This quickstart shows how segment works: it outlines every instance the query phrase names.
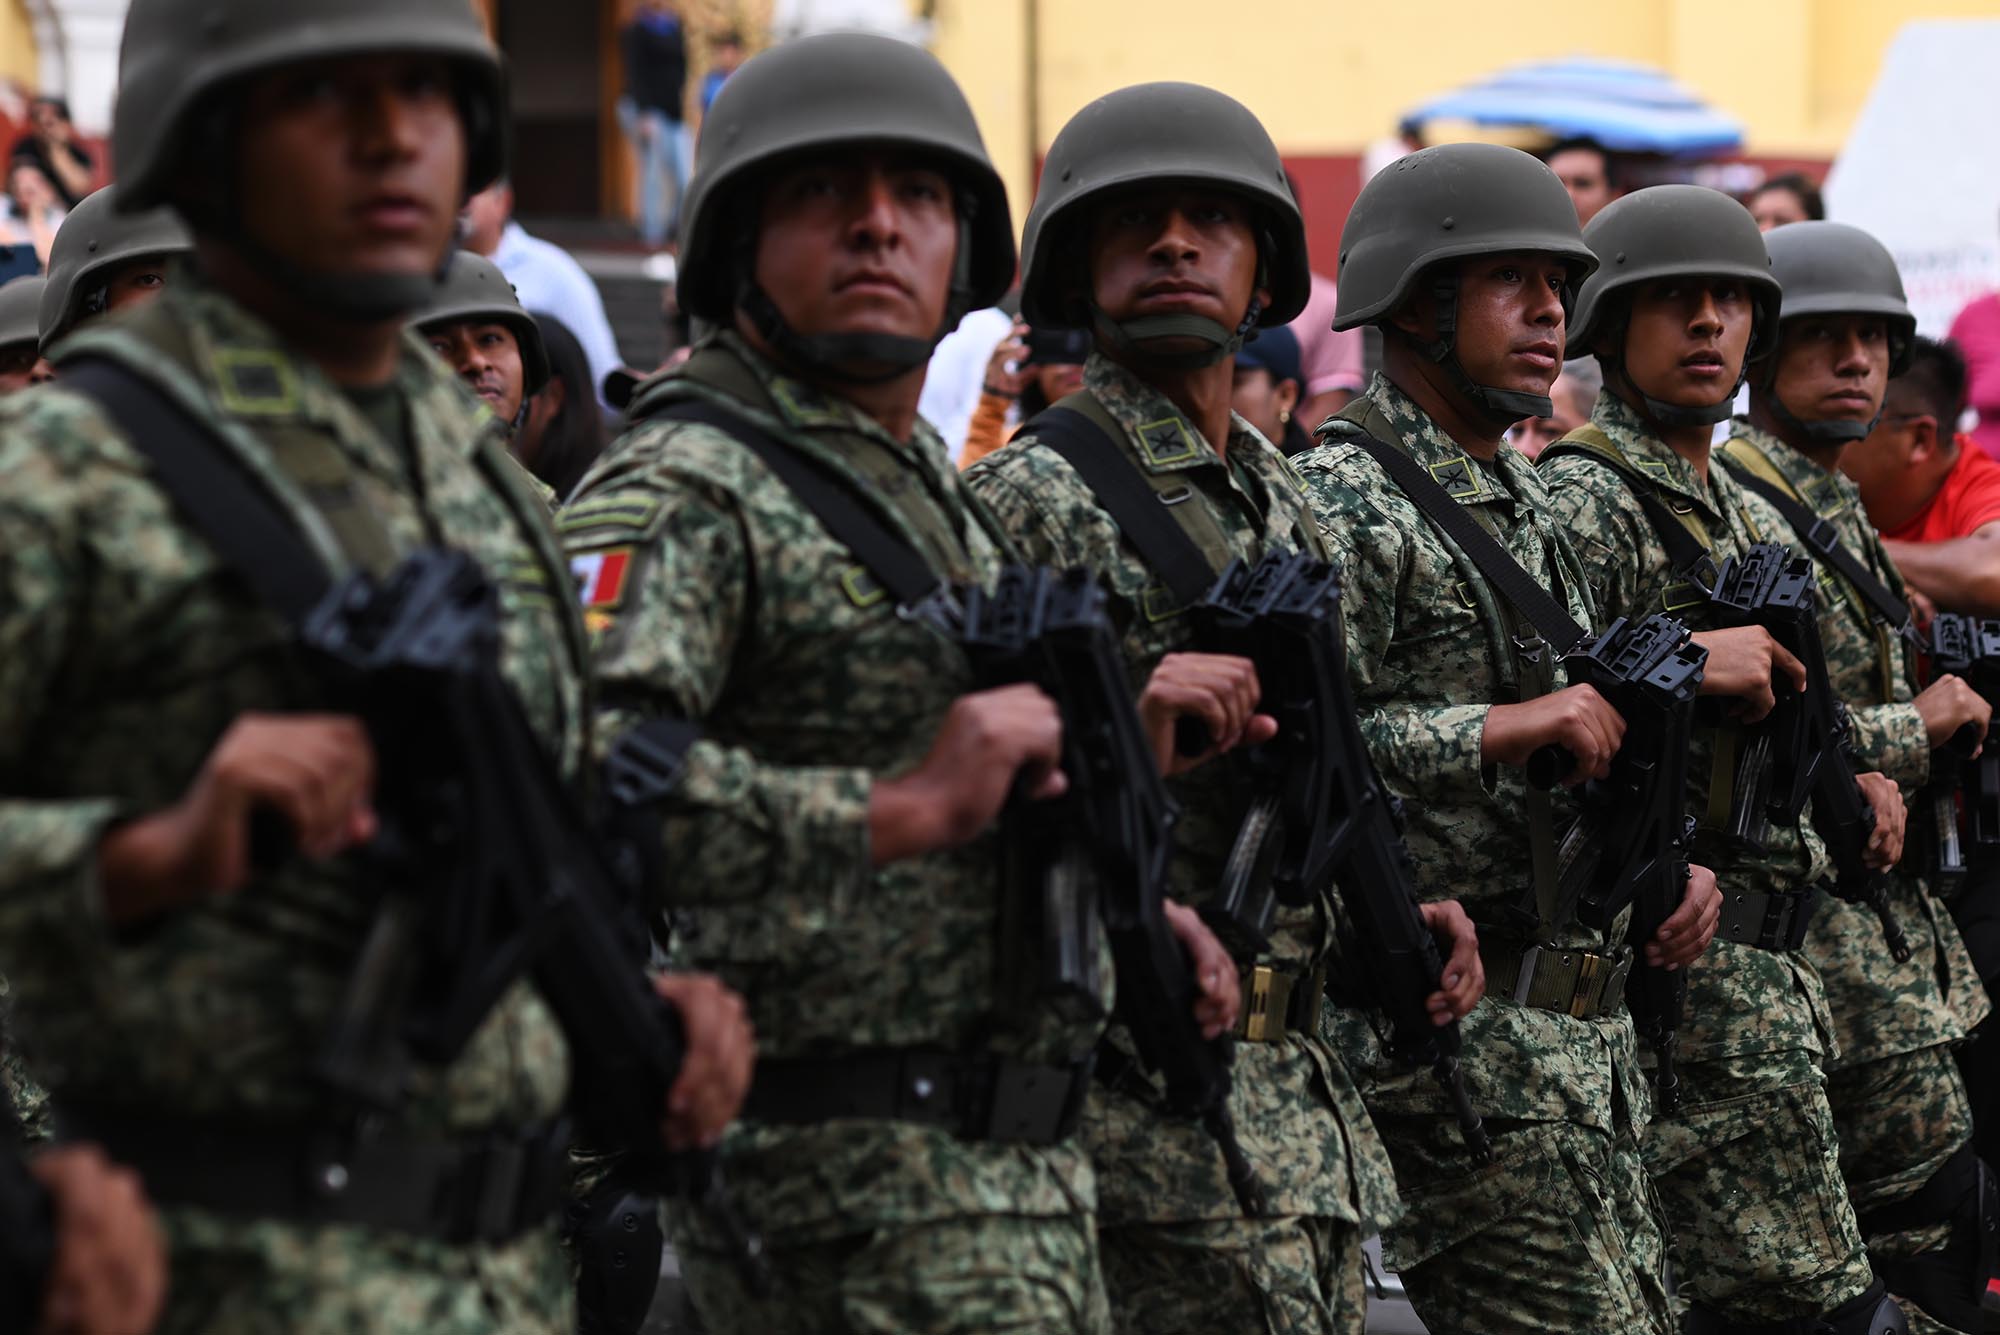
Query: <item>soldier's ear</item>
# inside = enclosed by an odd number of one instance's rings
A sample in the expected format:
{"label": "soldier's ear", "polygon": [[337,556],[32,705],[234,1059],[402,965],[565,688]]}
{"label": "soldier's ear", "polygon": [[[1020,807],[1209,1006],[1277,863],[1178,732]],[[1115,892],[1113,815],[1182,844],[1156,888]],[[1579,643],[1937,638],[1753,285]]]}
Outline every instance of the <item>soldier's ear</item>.
{"label": "soldier's ear", "polygon": [[1427,343],[1435,334],[1435,296],[1418,284],[1418,289],[1390,314],[1390,322],[1394,327]]}

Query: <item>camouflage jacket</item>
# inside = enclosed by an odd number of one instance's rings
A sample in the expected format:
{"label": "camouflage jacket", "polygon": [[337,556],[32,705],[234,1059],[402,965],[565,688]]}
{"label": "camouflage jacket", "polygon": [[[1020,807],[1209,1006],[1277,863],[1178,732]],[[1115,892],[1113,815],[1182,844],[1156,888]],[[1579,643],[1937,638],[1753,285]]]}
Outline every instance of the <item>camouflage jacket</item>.
{"label": "camouflage jacket", "polygon": [[[1519,678],[1494,589],[1362,448],[1341,437],[1359,429],[1405,451],[1429,470],[1583,626],[1593,620],[1584,577],[1558,527],[1549,520],[1542,485],[1526,460],[1505,446],[1491,463],[1473,459],[1400,390],[1379,375],[1315,448],[1297,459],[1324,536],[1343,567],[1350,672],[1362,729],[1382,778],[1405,806],[1407,844],[1426,899],[1459,898],[1487,936],[1501,936],[1532,885],[1522,772],[1481,763],[1481,739],[1488,707],[1513,700]],[[1591,1021],[1517,1004],[1494,990],[1464,1022],[1466,1077],[1475,1108],[1492,1117],[1571,1122],[1612,1130],[1617,1091],[1631,1109],[1644,1109],[1648,1097],[1636,1070],[1633,1027],[1625,1011]],[[1347,1024],[1343,1038],[1351,1059],[1367,1072],[1368,1106],[1379,1111],[1443,1113],[1449,1108],[1426,1073],[1398,1069],[1379,1055],[1371,1033]],[[1613,950],[1619,937],[1571,922],[1554,927],[1554,944]]]}
{"label": "camouflage jacket", "polygon": [[[323,709],[323,693],[292,654],[288,629],[258,604],[152,480],[148,464],[93,404],[52,385],[0,403],[0,771],[0,949],[24,1047],[56,1099],[86,1098],[199,1117],[302,1120],[325,1097],[310,1071],[369,924],[373,888],[357,860],[293,861],[227,897],[185,906],[137,930],[113,932],[100,908],[95,851],[109,824],[174,803],[239,714]],[[80,333],[69,346],[121,361],[182,403],[279,497],[284,511],[332,571],[353,568],[341,535],[372,534],[373,557],[391,559],[437,538],[475,554],[501,586],[505,666],[535,727],[572,771],[585,750],[584,649],[552,531],[503,450],[498,427],[417,339],[407,337],[397,374],[410,448],[391,449],[344,392],[243,309],[186,275],[154,305]],[[553,1334],[568,1318],[552,1237],[536,1235],[501,1250],[169,1211],[176,1256],[216,1283],[174,1295],[173,1306],[222,1311],[223,1287],[284,1292],[355,1333],[400,1331],[399,1320],[350,1281],[360,1271],[409,1277],[409,1302],[437,1313],[476,1287],[490,1295],[497,1326]],[[512,988],[448,1070],[416,1069],[405,1120],[421,1131],[514,1125],[554,1114],[567,1091],[567,1049],[553,1018],[526,983]]]}
{"label": "camouflage jacket", "polygon": [[[1803,953],[1783,953],[1717,940],[1689,971],[1689,994],[1679,1050],[1686,1061],[1780,1053],[1828,1051],[1829,1025],[1819,978]],[[1668,608],[1699,631],[1712,625],[1701,601],[1689,602],[1670,570],[1669,557],[1628,482],[1610,464],[1584,454],[1545,454],[1541,466],[1557,521],[1567,526],[1602,617],[1643,617]],[[1719,464],[1711,464],[1705,481],[1684,459],[1655,437],[1633,410],[1607,391],[1594,406],[1593,425],[1675,505],[1691,505],[1708,533],[1717,565],[1760,540],[1787,541],[1791,533],[1765,502],[1744,490]],[[1828,870],[1823,847],[1808,825],[1773,828],[1762,851],[1738,846],[1705,818],[1695,840],[1694,860],[1715,870],[1725,894],[1736,888],[1777,893],[1803,893]],[[1689,764],[1689,811],[1700,817],[1709,804],[1717,731],[1698,726]]]}
{"label": "camouflage jacket", "polygon": [[[1892,873],[1892,909],[1913,946],[1912,959],[1899,965],[1887,951],[1874,913],[1866,906],[1828,898],[1812,925],[1807,947],[1823,977],[1844,1067],[1962,1038],[1988,1005],[1955,924],[1929,892],[1919,874],[1923,856],[1913,823],[1902,866]],[[1820,563],[1820,598],[1836,616],[1821,620],[1825,654],[1833,686],[1849,707],[1854,728],[1849,739],[1859,768],[1878,770],[1899,782],[1907,803],[1918,803],[1929,772],[1930,752],[1925,727],[1910,701],[1915,648],[1883,626],[1859,593],[1827,563]],[[1834,527],[1837,539],[1895,594],[1906,597],[1902,579],[1865,514],[1855,482],[1836,469],[1830,471],[1739,417],[1724,452],[1770,482],[1774,482]],[[1794,548],[1806,550],[1792,533]]]}
{"label": "camouflage jacket", "polygon": [[[664,819],[665,903],[675,915],[674,958],[716,972],[746,996],[764,1059],[902,1046],[1005,1052],[1056,1065],[1091,1051],[1103,1022],[1041,1011],[1005,1016],[994,980],[1004,884],[997,836],[874,869],[867,809],[872,782],[920,763],[954,699],[976,688],[965,652],[922,618],[906,617],[785,484],[735,438],[709,425],[642,418],[686,397],[722,404],[845,477],[948,578],[989,583],[1009,554],[926,423],[900,442],[852,406],[781,373],[732,334],[720,335],[680,370],[644,387],[631,428],[589,472],[559,516],[592,626],[607,740],[651,715],[691,717],[704,729]],[[812,1127],[744,1125],[725,1142],[726,1167],[747,1214],[775,1237],[823,1236],[967,1213],[1064,1214],[1091,1205],[1089,1164],[1080,1149],[966,1142],[919,1123],[842,1121]]]}
{"label": "camouflage jacket", "polygon": [[[1235,1064],[1234,1116],[1246,1149],[1257,1162],[1275,1213],[1320,1215],[1378,1226],[1394,1211],[1393,1173],[1347,1073],[1323,1038],[1293,1034],[1280,1044],[1240,1043]],[[1136,693],[1165,654],[1200,649],[1192,622],[1071,465],[1029,431],[967,472],[967,481],[1033,563],[1093,568],[1121,606],[1124,648]],[[1171,402],[1128,370],[1098,355],[1087,364],[1084,387],[1125,431],[1124,448],[1133,467],[1184,480],[1219,525],[1232,555],[1253,562],[1269,550],[1290,551],[1317,537],[1299,476],[1282,454],[1240,418],[1232,418],[1226,462]],[[1100,1214],[1106,1221],[1234,1217],[1239,1212],[1212,1141],[1196,1127],[1162,1118],[1136,1100],[1098,1088],[1086,1129],[1099,1179]],[[1176,897],[1199,905],[1216,887],[1246,806],[1225,762],[1208,764],[1170,782],[1182,811],[1173,876]],[[1280,910],[1272,928],[1272,950],[1256,962],[1304,975],[1328,960],[1335,909],[1330,901],[1310,908]]]}

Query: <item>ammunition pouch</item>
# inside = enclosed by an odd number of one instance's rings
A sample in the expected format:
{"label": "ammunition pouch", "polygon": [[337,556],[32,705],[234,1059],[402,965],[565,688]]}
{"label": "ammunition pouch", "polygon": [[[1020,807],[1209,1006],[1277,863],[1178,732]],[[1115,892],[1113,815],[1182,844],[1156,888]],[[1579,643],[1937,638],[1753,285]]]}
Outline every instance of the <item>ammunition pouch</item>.
{"label": "ammunition pouch", "polygon": [[1491,990],[1521,1005],[1561,1013],[1584,1020],[1614,1014],[1623,1007],[1625,983],[1634,959],[1630,950],[1607,953],[1545,945],[1518,945],[1481,936],[1480,952]]}
{"label": "ammunition pouch", "polygon": [[1088,1057],[1066,1066],[1045,1066],[987,1054],[960,1054],[917,1048],[888,1048],[824,1058],[760,1059],[741,1120],[802,1126],[843,1119],[908,1121],[942,1128],[962,1140],[1048,1145],[1063,1142],[1073,1133],[1090,1083],[1092,1063]]}
{"label": "ammunition pouch", "polygon": [[1235,1036],[1249,1042],[1278,1043],[1295,1033],[1310,1035],[1318,1033],[1322,999],[1325,993],[1326,971],[1324,964],[1308,973],[1261,965],[1248,969],[1242,981],[1243,1000]]}
{"label": "ammunition pouch", "polygon": [[138,1172],[154,1202],[239,1218],[272,1220],[308,1225],[345,1225],[460,1244],[505,1242],[552,1221],[567,1191],[570,1130],[566,1120],[446,1139],[421,1136],[393,1127],[348,1134],[313,1123],[266,1123],[163,1115],[152,1108],[65,1103],[61,1115],[65,1135],[101,1144],[109,1158]]}
{"label": "ammunition pouch", "polygon": [[1772,951],[1791,952],[1802,948],[1810,922],[1821,899],[1817,891],[1777,894],[1753,891],[1725,892],[1715,939]]}

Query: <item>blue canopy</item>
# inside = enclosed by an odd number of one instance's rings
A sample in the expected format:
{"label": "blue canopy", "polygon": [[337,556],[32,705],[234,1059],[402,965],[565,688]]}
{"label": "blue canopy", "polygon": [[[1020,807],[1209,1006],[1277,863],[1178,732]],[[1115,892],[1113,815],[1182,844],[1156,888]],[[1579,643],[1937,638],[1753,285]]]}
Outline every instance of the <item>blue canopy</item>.
{"label": "blue canopy", "polygon": [[1405,118],[1418,122],[1451,119],[1492,126],[1525,126],[1545,130],[1558,137],[1589,137],[1612,150],[1697,158],[1740,148],[1744,134],[1740,123],[1710,107],[1659,69],[1637,64],[1597,59],[1574,58],[1510,67],[1482,81],[1424,102]]}

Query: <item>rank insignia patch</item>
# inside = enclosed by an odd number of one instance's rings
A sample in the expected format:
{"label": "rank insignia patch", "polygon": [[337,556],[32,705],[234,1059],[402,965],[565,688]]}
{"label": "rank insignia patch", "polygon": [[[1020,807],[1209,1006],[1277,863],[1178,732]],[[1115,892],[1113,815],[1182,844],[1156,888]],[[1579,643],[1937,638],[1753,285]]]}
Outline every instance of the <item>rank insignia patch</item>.
{"label": "rank insignia patch", "polygon": [[570,570],[577,586],[579,602],[586,609],[616,608],[622,601],[633,552],[631,546],[578,554],[571,559]]}

